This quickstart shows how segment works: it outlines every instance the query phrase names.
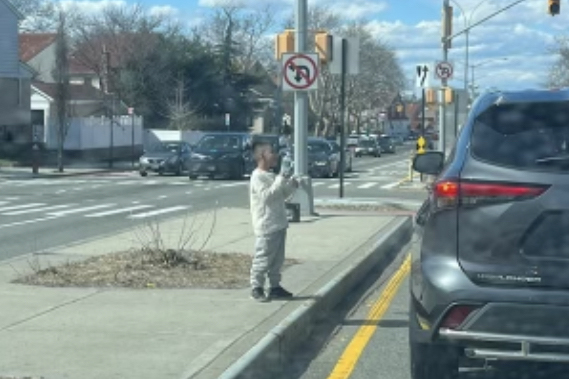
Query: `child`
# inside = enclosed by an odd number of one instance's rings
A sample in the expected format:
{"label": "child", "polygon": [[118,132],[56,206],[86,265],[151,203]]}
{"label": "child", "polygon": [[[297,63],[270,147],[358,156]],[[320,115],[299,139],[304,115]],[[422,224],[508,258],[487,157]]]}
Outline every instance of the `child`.
{"label": "child", "polygon": [[[281,269],[284,262],[286,234],[288,223],[285,200],[290,197],[298,186],[296,179],[290,177],[289,168],[284,164],[280,174],[276,175],[269,171],[278,163],[278,156],[273,149],[272,144],[261,142],[254,146],[254,154],[258,167],[253,171],[250,181],[250,203],[253,227],[256,238],[255,247],[255,254],[253,259],[250,278],[252,289],[251,295],[252,299],[262,302],[272,299],[281,298],[289,298],[293,295],[280,286]],[[267,297],[264,290],[265,276],[269,279],[270,289]]]}

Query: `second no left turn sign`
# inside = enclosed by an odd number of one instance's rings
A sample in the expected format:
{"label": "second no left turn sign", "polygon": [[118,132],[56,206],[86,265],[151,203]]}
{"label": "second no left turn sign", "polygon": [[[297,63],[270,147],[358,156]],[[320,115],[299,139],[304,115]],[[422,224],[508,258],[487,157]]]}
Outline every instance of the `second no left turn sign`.
{"label": "second no left turn sign", "polygon": [[450,62],[446,62],[442,61],[444,62],[437,62],[435,71],[438,78],[443,79],[448,79],[452,78],[453,74],[453,66]]}
{"label": "second no left turn sign", "polygon": [[283,90],[288,91],[300,91],[317,90],[317,80],[319,72],[318,67],[319,67],[318,62],[319,57],[318,54],[303,54],[290,53],[286,54],[283,54],[282,77]]}

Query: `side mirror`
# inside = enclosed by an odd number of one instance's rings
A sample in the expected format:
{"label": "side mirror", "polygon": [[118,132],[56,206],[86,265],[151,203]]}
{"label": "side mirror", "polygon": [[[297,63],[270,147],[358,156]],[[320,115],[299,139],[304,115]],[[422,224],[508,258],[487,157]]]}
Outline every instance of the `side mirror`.
{"label": "side mirror", "polygon": [[444,163],[444,155],[442,152],[434,151],[430,151],[422,154],[416,155],[413,160],[413,169],[418,172],[423,174],[430,175],[438,175],[442,171]]}

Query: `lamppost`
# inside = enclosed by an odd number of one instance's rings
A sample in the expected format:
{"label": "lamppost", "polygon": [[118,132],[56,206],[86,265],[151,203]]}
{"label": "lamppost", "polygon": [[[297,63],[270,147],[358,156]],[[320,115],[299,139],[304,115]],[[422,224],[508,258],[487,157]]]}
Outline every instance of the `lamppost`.
{"label": "lamppost", "polygon": [[483,0],[475,6],[469,16],[465,12],[457,0],[444,0],[451,2],[458,7],[464,20],[465,28],[461,31],[445,38],[451,42],[456,37],[464,33],[465,35],[465,60],[464,83],[464,89],[468,90],[469,47],[469,38],[470,30],[479,25],[485,22],[511,8],[527,0],[518,0],[500,9],[479,21],[473,23],[473,16],[480,7],[483,4],[489,0]]}

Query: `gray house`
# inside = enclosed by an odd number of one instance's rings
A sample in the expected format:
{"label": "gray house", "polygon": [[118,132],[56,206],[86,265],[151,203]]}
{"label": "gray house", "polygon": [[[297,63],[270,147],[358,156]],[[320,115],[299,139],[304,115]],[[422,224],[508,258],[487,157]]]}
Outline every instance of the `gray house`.
{"label": "gray house", "polygon": [[17,155],[28,146],[32,139],[30,103],[31,96],[31,81],[33,70],[19,60],[19,36],[18,31],[19,23],[23,18],[22,14],[7,0],[0,0],[0,52],[0,89],[0,145],[0,156],[12,156]]}

